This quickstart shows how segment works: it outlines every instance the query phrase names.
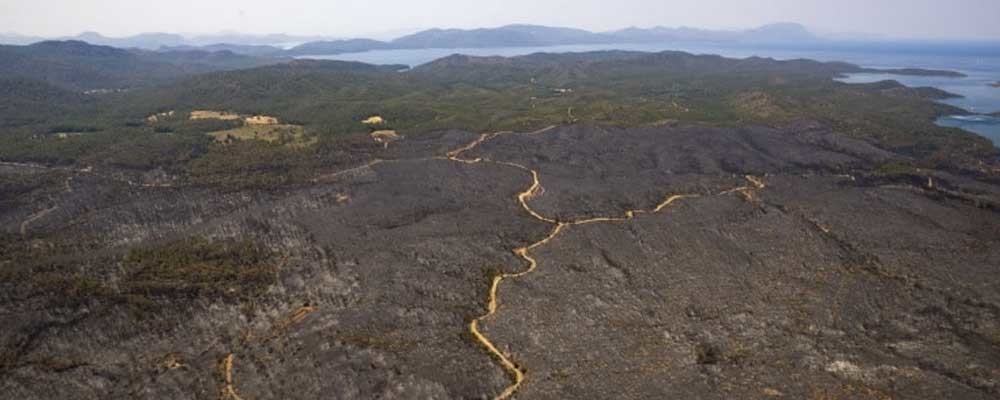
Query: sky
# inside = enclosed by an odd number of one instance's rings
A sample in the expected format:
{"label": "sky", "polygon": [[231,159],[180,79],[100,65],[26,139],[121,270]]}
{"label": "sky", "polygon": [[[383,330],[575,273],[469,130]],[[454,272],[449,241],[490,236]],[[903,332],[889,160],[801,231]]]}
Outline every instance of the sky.
{"label": "sky", "polygon": [[493,27],[513,23],[523,23],[575,27],[598,31],[613,30],[630,26],[649,27],[656,26],[722,29],[743,29],[776,22],[798,22],[818,33],[862,33],[911,38],[955,38],[1000,39],[1000,0],[609,0],[296,0],[0,0],[0,31],[48,37],[72,35],[85,31],[95,31],[110,36],[123,36],[146,32],[163,32],[192,34],[231,31],[250,33],[281,33],[340,37],[391,36],[432,27],[457,28]]}

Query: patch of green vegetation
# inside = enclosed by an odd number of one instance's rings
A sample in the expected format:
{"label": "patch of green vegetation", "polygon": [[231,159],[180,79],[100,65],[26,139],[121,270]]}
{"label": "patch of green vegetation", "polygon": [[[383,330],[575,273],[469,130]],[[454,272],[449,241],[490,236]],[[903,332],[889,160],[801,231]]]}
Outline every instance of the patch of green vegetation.
{"label": "patch of green vegetation", "polygon": [[884,176],[892,176],[915,175],[919,173],[919,168],[910,163],[894,161],[880,165],[875,172],[876,174]]}
{"label": "patch of green vegetation", "polygon": [[11,160],[59,165],[79,164],[98,165],[109,165],[128,168],[147,169],[181,165],[204,153],[211,140],[202,134],[168,133],[155,132],[149,128],[139,129],[120,128],[112,130],[62,137],[55,135],[43,135],[14,131],[4,136],[6,143],[0,147],[0,160]]}
{"label": "patch of green vegetation", "polygon": [[26,298],[45,294],[51,307],[74,307],[94,301],[111,300],[116,298],[116,293],[95,277],[101,275],[93,271],[85,275],[83,271],[96,265],[111,265],[113,260],[97,256],[73,261],[68,261],[80,250],[73,244],[60,245],[50,241],[29,240],[15,234],[0,234],[0,273],[0,285],[6,288],[8,293]]}
{"label": "patch of green vegetation", "polygon": [[93,277],[84,275],[78,272],[70,273],[63,271],[46,271],[33,274],[30,281],[39,291],[58,295],[52,297],[62,305],[69,305],[77,301],[86,301],[83,299],[104,297],[112,295],[113,291],[105,286],[102,282]]}
{"label": "patch of green vegetation", "polygon": [[311,165],[308,160],[315,151],[261,141],[236,141],[226,145],[213,145],[208,152],[188,165],[189,180],[192,184],[231,189],[271,189],[288,183],[301,182],[311,175],[309,169]]}
{"label": "patch of green vegetation", "polygon": [[275,280],[277,271],[273,254],[255,244],[248,242],[211,242],[201,239],[188,239],[148,248],[133,249],[123,260],[125,275],[122,285],[125,293],[154,299],[159,297],[249,299],[262,294]]}
{"label": "patch of green vegetation", "polygon": [[209,132],[208,135],[215,139],[216,142],[227,144],[236,141],[255,140],[288,145],[302,145],[306,142],[303,127],[295,125],[276,125],[246,125],[237,128],[219,131]]}
{"label": "patch of green vegetation", "polygon": [[26,240],[16,235],[0,235],[0,252],[5,255],[0,260],[0,284],[26,296],[45,294],[54,307],[73,307],[93,302],[125,306],[141,315],[145,312],[152,311],[166,302],[181,302],[196,299],[206,299],[224,301],[242,301],[259,297],[275,282],[278,261],[273,253],[251,242],[219,241],[214,242],[198,238],[130,249],[124,254],[102,254],[81,258],[81,249],[54,237],[36,241]]}
{"label": "patch of green vegetation", "polygon": [[152,124],[155,130],[184,134],[202,134],[210,132],[234,129],[238,128],[242,126],[242,122],[238,120],[202,119],[173,118],[158,121]]}

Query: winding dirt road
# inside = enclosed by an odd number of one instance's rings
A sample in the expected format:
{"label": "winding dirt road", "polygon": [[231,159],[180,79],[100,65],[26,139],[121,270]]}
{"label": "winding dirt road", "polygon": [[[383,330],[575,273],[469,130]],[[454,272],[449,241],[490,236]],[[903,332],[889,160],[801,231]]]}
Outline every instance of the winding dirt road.
{"label": "winding dirt road", "polygon": [[[538,171],[521,164],[484,158],[462,158],[461,155],[501,135],[517,133],[508,131],[482,134],[472,141],[441,156],[415,159],[387,160],[376,159],[365,164],[316,178],[314,182],[327,181],[364,170],[380,164],[393,162],[443,160],[468,164],[486,163],[506,166],[524,171],[531,176],[531,185],[515,197],[523,210],[535,219],[553,225],[552,229],[547,236],[527,246],[513,249],[513,253],[527,263],[527,267],[520,272],[512,273],[503,273],[493,276],[486,299],[486,312],[470,320],[468,327],[470,333],[479,345],[498,361],[501,366],[511,377],[512,383],[494,398],[499,400],[510,399],[523,383],[526,378],[525,370],[495,345],[480,329],[480,324],[497,313],[499,306],[498,288],[506,280],[526,276],[538,268],[539,263],[530,252],[552,241],[571,226],[588,224],[621,222],[631,220],[640,214],[653,214],[658,213],[680,200],[699,197],[699,194],[677,194],[669,195],[652,209],[626,210],[622,216],[596,217],[573,221],[562,221],[542,215],[530,206],[530,200],[544,191]],[[243,400],[236,392],[233,382],[232,367],[235,355],[231,353],[221,360],[220,367],[224,380],[221,397],[230,400]],[[765,188],[764,180],[751,176],[745,176],[751,185],[733,188],[716,194],[721,195],[740,193],[750,202],[753,198],[752,191]],[[525,135],[541,134],[555,128],[551,126]]]}
{"label": "winding dirt road", "polygon": [[[511,376],[513,383],[494,398],[498,400],[508,399],[518,390],[526,378],[524,369],[520,367],[508,356],[501,351],[497,347],[480,329],[480,322],[496,314],[499,305],[498,290],[501,283],[506,280],[526,276],[538,268],[538,261],[530,255],[531,251],[550,242],[559,236],[567,227],[578,225],[627,221],[633,219],[639,214],[650,214],[657,213],[679,200],[701,197],[697,194],[671,194],[651,210],[639,209],[626,211],[622,217],[597,217],[574,221],[562,221],[542,215],[533,209],[528,202],[542,190],[538,171],[517,163],[498,161],[481,158],[468,159],[460,158],[461,154],[501,135],[513,132],[485,133],[472,142],[447,153],[447,159],[468,164],[487,162],[516,168],[530,173],[532,180],[531,186],[517,195],[518,202],[525,211],[535,219],[554,225],[553,230],[544,238],[528,246],[514,249],[513,252],[528,263],[528,267],[520,272],[514,273],[502,273],[493,277],[486,301],[486,312],[470,321],[468,326],[470,332],[477,342],[491,354]],[[747,175],[746,178],[752,186],[741,186],[717,194],[741,193],[749,202],[753,199],[752,191],[763,189],[765,185],[762,179]],[[550,130],[551,127],[530,134],[537,134]]]}

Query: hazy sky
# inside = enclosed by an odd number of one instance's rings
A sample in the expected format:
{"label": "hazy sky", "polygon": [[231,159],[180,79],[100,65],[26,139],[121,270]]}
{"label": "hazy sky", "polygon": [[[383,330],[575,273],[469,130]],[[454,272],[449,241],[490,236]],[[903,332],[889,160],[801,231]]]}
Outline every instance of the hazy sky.
{"label": "hazy sky", "polygon": [[120,36],[144,32],[208,33],[226,31],[354,36],[438,27],[490,27],[513,23],[527,23],[577,27],[595,30],[609,30],[632,26],[685,26],[711,28],[745,28],[780,21],[799,22],[818,32],[872,33],[906,37],[947,38],[991,38],[1000,40],[1000,0],[580,0],[366,0],[81,0],[0,0],[0,31],[49,36],[70,35],[85,31],[97,31],[110,36]]}

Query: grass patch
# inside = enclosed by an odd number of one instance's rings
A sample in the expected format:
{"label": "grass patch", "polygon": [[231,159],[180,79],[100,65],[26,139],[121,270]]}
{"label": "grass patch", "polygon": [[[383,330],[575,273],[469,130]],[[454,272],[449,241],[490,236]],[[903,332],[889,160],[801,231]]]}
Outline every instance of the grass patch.
{"label": "grass patch", "polygon": [[5,256],[0,261],[0,285],[27,296],[45,295],[51,307],[76,307],[95,303],[122,305],[141,315],[156,311],[165,304],[177,304],[199,299],[239,302],[260,297],[275,280],[280,259],[272,252],[250,241],[210,241],[199,238],[187,239],[161,244],[133,248],[125,254],[108,254],[91,257],[81,256],[82,249],[61,240],[46,240],[46,244],[40,246],[13,235],[1,235],[0,250]]}
{"label": "grass patch", "polygon": [[212,242],[202,239],[188,239],[154,247],[133,249],[124,260],[126,275],[123,283],[125,294],[139,295],[149,298],[165,297],[174,298],[199,298],[248,299],[261,295],[275,280],[277,269],[272,253],[251,242]]}
{"label": "grass patch", "polygon": [[919,168],[910,163],[900,162],[891,162],[880,165],[876,170],[875,173],[883,176],[896,176],[917,175],[919,172]]}
{"label": "grass patch", "polygon": [[228,120],[237,120],[241,119],[240,115],[235,113],[205,110],[195,110],[190,113],[190,119],[193,120],[205,119]]}
{"label": "grass patch", "polygon": [[302,126],[281,124],[273,125],[249,124],[248,125],[226,130],[207,133],[218,143],[228,144],[240,140],[258,140],[273,143],[302,145],[308,142]]}

